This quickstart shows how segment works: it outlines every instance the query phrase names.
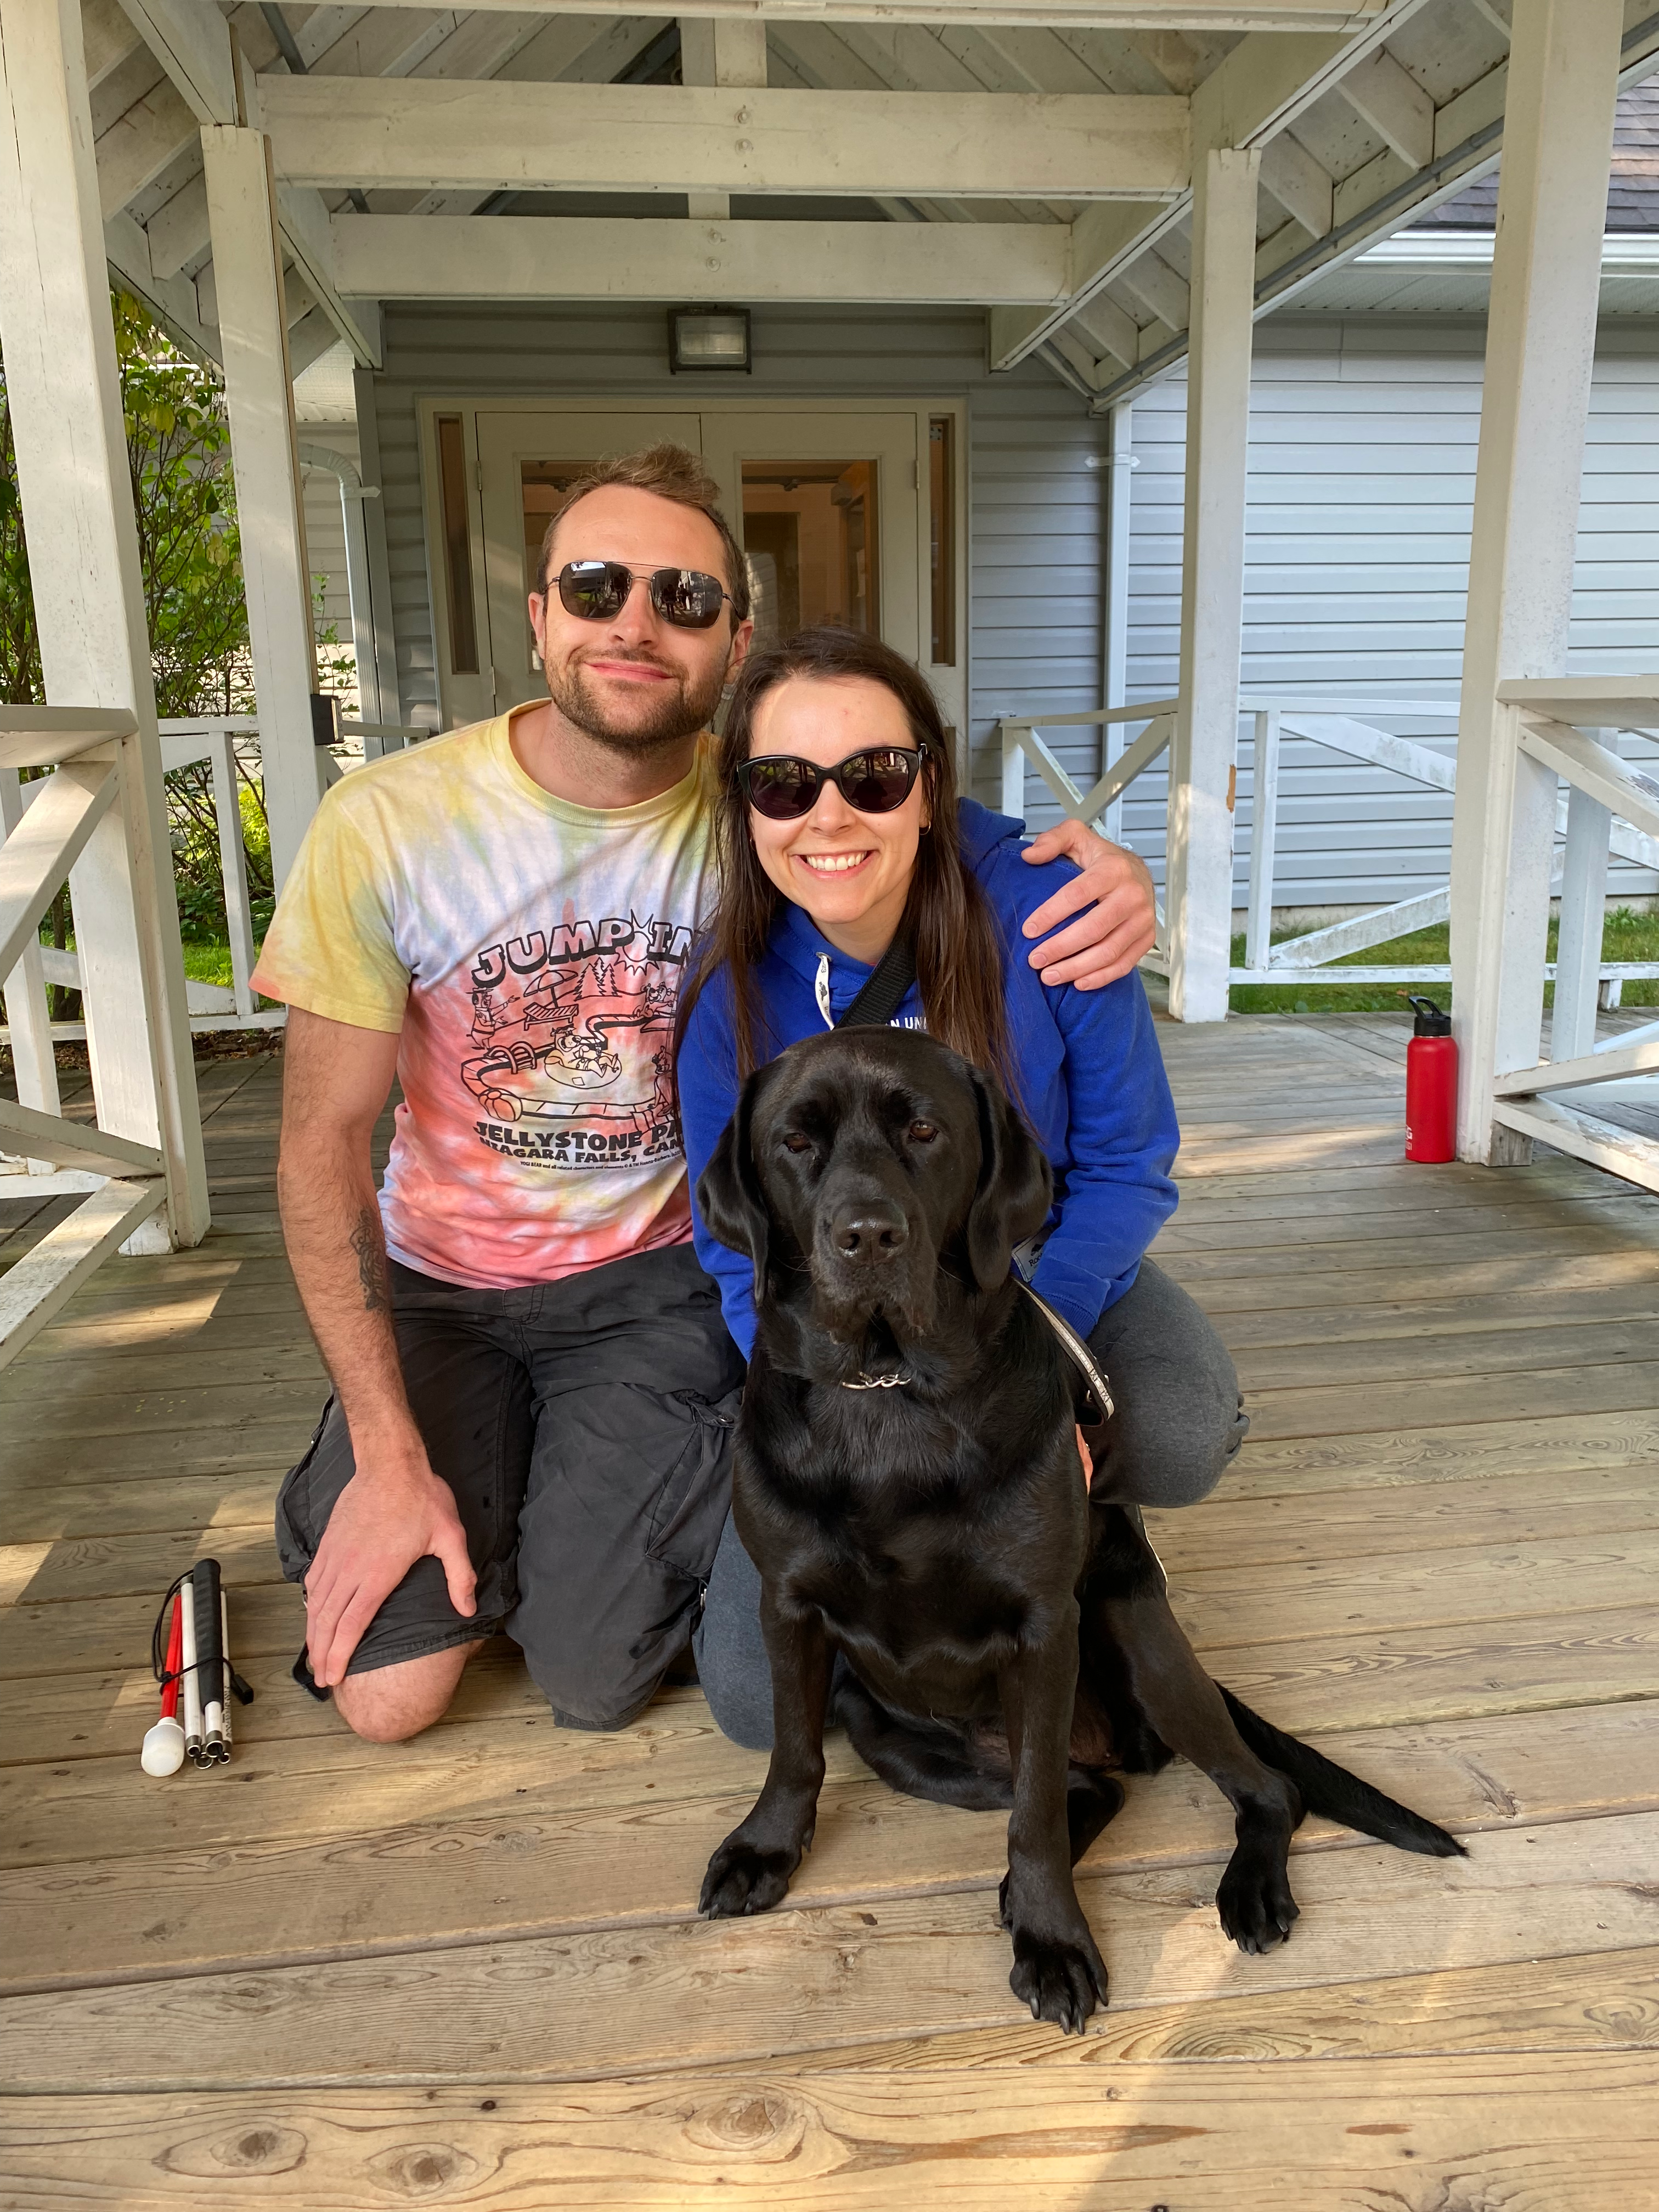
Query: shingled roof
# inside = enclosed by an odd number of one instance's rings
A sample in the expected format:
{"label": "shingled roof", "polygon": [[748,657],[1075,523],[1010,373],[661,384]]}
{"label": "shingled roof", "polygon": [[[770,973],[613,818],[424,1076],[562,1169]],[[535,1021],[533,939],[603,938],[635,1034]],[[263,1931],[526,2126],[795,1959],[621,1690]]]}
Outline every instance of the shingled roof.
{"label": "shingled roof", "polygon": [[[1651,77],[1622,92],[1618,103],[1606,227],[1609,233],[1659,233],[1659,77]],[[1416,228],[1470,230],[1494,230],[1499,176],[1495,171],[1425,216]]]}

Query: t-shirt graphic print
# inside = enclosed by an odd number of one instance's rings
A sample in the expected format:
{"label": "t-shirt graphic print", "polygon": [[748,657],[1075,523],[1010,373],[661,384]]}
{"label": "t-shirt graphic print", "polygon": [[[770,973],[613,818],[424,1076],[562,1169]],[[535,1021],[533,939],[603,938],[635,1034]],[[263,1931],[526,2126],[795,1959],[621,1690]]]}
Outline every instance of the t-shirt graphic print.
{"label": "t-shirt graphic print", "polygon": [[673,1030],[679,986],[694,932],[669,916],[579,918],[568,899],[560,924],[483,948],[471,968],[474,1055],[462,1063],[461,1079],[483,1110],[477,1133],[488,1147],[507,1157],[555,1170],[603,1170],[682,1157],[673,1074]]}
{"label": "t-shirt graphic print", "polygon": [[380,1201],[389,1251],[422,1273],[474,1288],[522,1287],[690,1238],[690,1206],[675,1097],[672,1053],[676,1006],[709,880],[705,757],[670,792],[627,810],[591,810],[554,798],[517,763],[506,714],[352,772],[324,799],[281,897],[253,981],[265,994],[342,1023],[400,1035],[398,1072],[403,1093]]}

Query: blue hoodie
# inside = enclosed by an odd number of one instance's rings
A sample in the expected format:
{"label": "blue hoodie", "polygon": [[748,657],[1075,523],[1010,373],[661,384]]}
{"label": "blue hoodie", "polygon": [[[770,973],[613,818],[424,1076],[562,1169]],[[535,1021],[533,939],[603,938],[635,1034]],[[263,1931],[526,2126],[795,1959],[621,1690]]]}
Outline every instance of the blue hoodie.
{"label": "blue hoodie", "polygon": [[[1022,859],[1018,842],[1024,826],[965,800],[959,811],[962,848],[997,917],[1007,947],[1006,997],[1010,1040],[1031,1127],[1054,1168],[1056,1197],[1032,1285],[1084,1336],[1133,1283],[1142,1255],[1177,1200],[1170,1173],[1180,1140],[1175,1112],[1142,984],[1134,973],[1093,993],[1045,985],[1027,962],[1023,921],[1078,872],[1064,860],[1034,866]],[[849,1006],[872,971],[831,946],[801,907],[782,903],[756,982],[770,1032],[784,1045],[821,1032]],[[723,971],[709,980],[690,1018],[677,1066],[684,1140],[693,1191],[739,1097],[728,978]],[[720,1287],[727,1328],[747,1358],[755,1336],[750,1262],[712,1237],[694,1201],[695,1249]],[[898,1023],[925,1027],[918,989],[914,984],[894,1017]],[[821,978],[831,1018],[821,1011]]]}

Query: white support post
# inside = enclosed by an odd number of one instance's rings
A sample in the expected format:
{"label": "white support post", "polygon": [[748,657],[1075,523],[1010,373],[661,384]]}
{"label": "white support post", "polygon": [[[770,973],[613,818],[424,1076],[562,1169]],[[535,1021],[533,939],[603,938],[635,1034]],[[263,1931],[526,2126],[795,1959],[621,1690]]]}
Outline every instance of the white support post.
{"label": "white support post", "polygon": [[1245,965],[1252,970],[1267,968],[1270,959],[1280,738],[1280,709],[1276,706],[1255,711],[1252,765],[1252,810]]}
{"label": "white support post", "polygon": [[225,897],[236,1012],[250,1017],[255,1009],[250,978],[256,962],[246,858],[241,827],[239,782],[233,732],[222,726],[215,731],[208,746]]}
{"label": "white support post", "polygon": [[[1560,902],[1560,920],[1552,1024],[1551,1060],[1559,1062],[1588,1054],[1594,1049],[1599,994],[1612,812],[1583,789],[1570,788]],[[1614,732],[1605,732],[1600,738],[1608,750],[1616,752]]]}
{"label": "white support post", "polygon": [[1259,151],[1212,149],[1194,164],[1189,382],[1188,394],[1179,707],[1169,785],[1166,891],[1171,1016],[1187,1021],[1219,1021],[1226,1017],[1232,887],[1231,787],[1236,754],[1242,635],[1247,471]]}
{"label": "white support post", "polygon": [[309,573],[283,309],[283,264],[267,139],[258,131],[210,125],[202,132],[243,567],[274,877],[280,890],[317,805],[322,787],[309,703],[316,682]]}
{"label": "white support post", "polygon": [[[12,1048],[18,1097],[21,1104],[53,1115],[60,1114],[61,1103],[50,1028],[50,1012],[38,939],[30,943],[9,975],[0,979]],[[17,769],[0,766],[0,843],[15,829],[22,818],[23,805]],[[55,1165],[50,1159],[28,1159],[30,1174],[51,1174]]]}
{"label": "white support post", "polygon": [[[367,553],[376,714],[372,718],[384,724],[398,725],[404,721],[398,676],[395,634],[392,621],[389,555],[384,514],[384,497],[367,501],[362,514]],[[361,366],[353,371],[361,477],[365,487],[379,489],[382,483],[374,374]]]}
{"label": "white support post", "polygon": [[[1133,405],[1126,400],[1111,408],[1109,416],[1108,479],[1106,499],[1106,582],[1103,665],[1103,707],[1109,711],[1127,702],[1129,579],[1132,522],[1133,438]],[[1103,775],[1114,767],[1125,748],[1126,725],[1110,721],[1103,726]],[[1106,834],[1113,842],[1122,842],[1122,800],[1113,800],[1105,815]]]}
{"label": "white support post", "polygon": [[136,527],[126,451],[78,0],[5,0],[0,13],[0,328],[47,699],[58,706],[130,711],[137,733],[117,743],[118,794],[88,838],[70,877],[96,1110],[103,1130],[159,1150],[166,1177],[166,1212],[137,1229],[129,1249],[195,1245],[209,1226],[209,1207]]}
{"label": "white support post", "polygon": [[1564,673],[1623,16],[1621,0],[1516,0],[1473,526],[1453,834],[1451,928],[1455,1033],[1460,1047],[1459,1153],[1478,1162],[1525,1157],[1492,1119],[1496,1074],[1538,1059],[1557,778],[1546,763],[1517,750],[1518,711],[1497,701],[1500,679]]}
{"label": "white support post", "polygon": [[1005,722],[1002,726],[1002,781],[1001,808],[1003,812],[1017,819],[1023,819],[1024,813],[1025,756],[1014,727]]}

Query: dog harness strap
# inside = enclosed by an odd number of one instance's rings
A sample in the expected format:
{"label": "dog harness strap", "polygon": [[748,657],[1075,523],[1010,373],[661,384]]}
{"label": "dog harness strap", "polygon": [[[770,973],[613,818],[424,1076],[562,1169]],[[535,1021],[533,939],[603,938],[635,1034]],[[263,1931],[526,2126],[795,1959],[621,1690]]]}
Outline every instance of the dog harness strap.
{"label": "dog harness strap", "polygon": [[1065,1352],[1081,1374],[1089,1392],[1101,1411],[1102,1420],[1111,1418],[1115,1408],[1106,1375],[1095,1360],[1084,1340],[1079,1337],[1067,1322],[1028,1285],[1016,1277],[1018,1285],[1040,1311]]}
{"label": "dog harness strap", "polygon": [[862,1025],[884,1026],[889,1024],[915,978],[916,972],[913,950],[908,937],[902,933],[891,944],[853,1001],[833,1026],[839,1028]]}

